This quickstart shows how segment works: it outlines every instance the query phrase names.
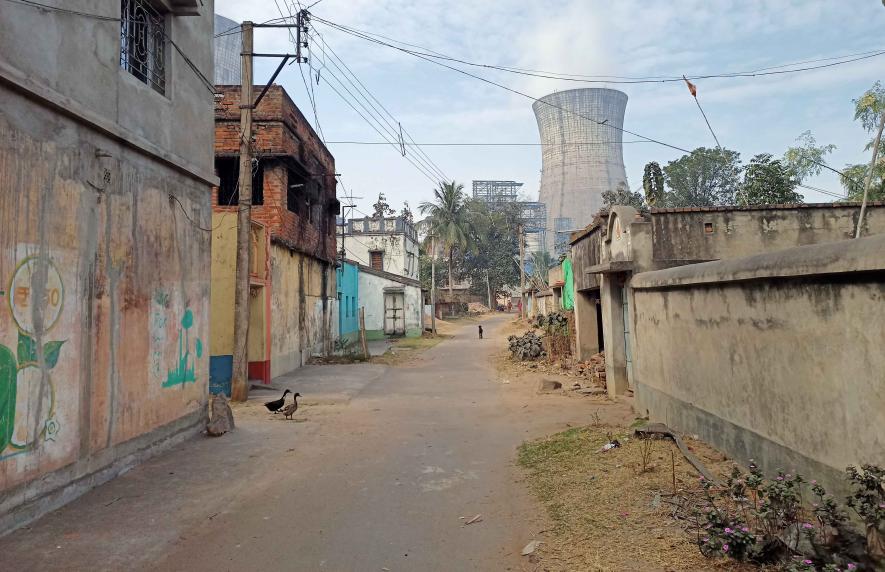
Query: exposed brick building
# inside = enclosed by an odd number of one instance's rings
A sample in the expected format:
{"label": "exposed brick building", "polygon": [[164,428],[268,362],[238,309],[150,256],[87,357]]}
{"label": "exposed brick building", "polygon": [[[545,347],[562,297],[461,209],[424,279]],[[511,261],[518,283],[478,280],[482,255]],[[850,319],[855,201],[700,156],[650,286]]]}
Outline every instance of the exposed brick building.
{"label": "exposed brick building", "polygon": [[[252,301],[248,347],[250,377],[265,381],[299,367],[312,355],[328,352],[334,336],[335,291],[336,216],[341,210],[337,200],[334,158],[283,88],[273,84],[253,113],[253,198],[252,217],[256,239],[255,255],[267,264],[252,265]],[[229,235],[235,232],[238,201],[240,110],[240,86],[215,86],[223,96],[216,104],[215,168],[221,184],[213,190],[213,303],[211,356],[214,388],[229,388],[233,337],[233,282],[236,252]],[[264,238],[270,238],[266,256],[260,255]],[[255,94],[262,88],[256,85]]]}

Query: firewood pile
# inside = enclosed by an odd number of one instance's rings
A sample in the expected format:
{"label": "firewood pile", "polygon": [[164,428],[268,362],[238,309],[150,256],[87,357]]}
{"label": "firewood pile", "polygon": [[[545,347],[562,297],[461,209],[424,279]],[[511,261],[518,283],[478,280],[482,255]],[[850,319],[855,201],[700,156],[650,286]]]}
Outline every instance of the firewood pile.
{"label": "firewood pile", "polygon": [[512,335],[508,337],[509,344],[508,348],[511,353],[511,358],[521,361],[535,360],[547,356],[543,348],[542,339],[538,334],[533,331],[529,331],[521,336]]}

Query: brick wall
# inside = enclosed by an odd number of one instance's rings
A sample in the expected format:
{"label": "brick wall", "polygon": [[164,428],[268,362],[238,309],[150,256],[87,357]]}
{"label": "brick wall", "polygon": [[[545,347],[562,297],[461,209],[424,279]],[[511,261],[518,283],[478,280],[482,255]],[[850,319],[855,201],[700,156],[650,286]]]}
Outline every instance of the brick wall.
{"label": "brick wall", "polygon": [[[335,168],[334,158],[281,86],[272,85],[253,114],[254,153],[264,168],[264,204],[252,208],[252,218],[267,225],[275,242],[328,261],[334,260],[336,251],[335,218],[337,211]],[[224,97],[215,106],[216,135],[215,140],[215,156],[235,156],[239,155],[240,86],[215,86]],[[320,186],[319,213],[312,222],[300,214],[289,210],[287,204],[288,168],[303,171]],[[217,212],[236,212],[236,206],[230,207],[218,204],[218,188],[212,193],[212,207]],[[255,97],[260,92],[261,86],[255,86]]]}

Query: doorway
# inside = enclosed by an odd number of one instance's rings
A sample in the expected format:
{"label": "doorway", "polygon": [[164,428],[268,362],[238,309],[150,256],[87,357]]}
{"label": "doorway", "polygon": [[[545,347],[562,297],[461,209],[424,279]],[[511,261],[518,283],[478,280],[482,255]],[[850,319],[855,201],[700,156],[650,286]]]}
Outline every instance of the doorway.
{"label": "doorway", "polygon": [[384,294],[384,333],[387,335],[405,335],[405,316],[404,291],[399,291],[386,291]]}

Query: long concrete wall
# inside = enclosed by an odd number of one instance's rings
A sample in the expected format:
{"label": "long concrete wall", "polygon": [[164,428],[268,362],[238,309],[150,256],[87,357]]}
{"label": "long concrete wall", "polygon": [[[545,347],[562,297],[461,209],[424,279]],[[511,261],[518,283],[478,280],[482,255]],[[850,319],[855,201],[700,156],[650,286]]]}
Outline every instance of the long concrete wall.
{"label": "long concrete wall", "polygon": [[321,355],[331,348],[333,319],[338,319],[333,313],[333,300],[336,290],[334,269],[324,262],[310,256],[292,251],[285,247],[273,244],[271,250],[271,377],[282,375],[300,367],[313,355]]}
{"label": "long concrete wall", "polygon": [[741,462],[754,458],[767,472],[783,467],[832,484],[848,464],[868,463],[885,464],[885,314],[885,234],[868,238],[800,247],[757,255],[636,274],[632,280],[633,377],[638,411],[685,432],[697,434]]}
{"label": "long concrete wall", "polygon": [[210,236],[202,228],[210,226],[209,185],[152,157],[4,87],[0,81],[0,294],[4,298],[0,308],[0,532],[21,524],[68,501],[160,448],[195,432],[205,419],[208,373]]}

